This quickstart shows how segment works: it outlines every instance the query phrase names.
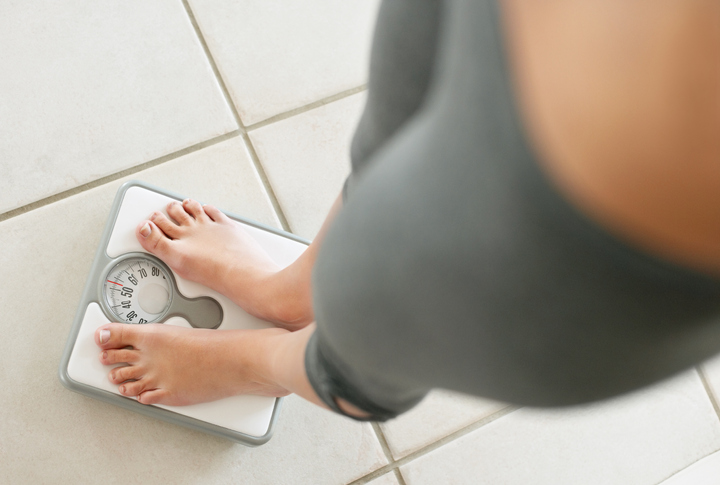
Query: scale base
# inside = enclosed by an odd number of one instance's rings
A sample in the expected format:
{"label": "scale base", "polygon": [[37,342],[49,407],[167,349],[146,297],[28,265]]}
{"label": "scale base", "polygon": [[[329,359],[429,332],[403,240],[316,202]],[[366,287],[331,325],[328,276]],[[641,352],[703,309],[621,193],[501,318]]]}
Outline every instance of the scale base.
{"label": "scale base", "polygon": [[[154,211],[166,212],[167,203],[185,198],[142,182],[134,181],[124,184],[118,191],[72,327],[59,369],[60,380],[69,389],[146,415],[230,439],[251,446],[262,445],[270,439],[282,399],[250,395],[236,396],[212,402],[180,407],[157,405],[142,405],[133,398],[120,396],[115,385],[108,380],[108,374],[112,366],[103,366],[99,360],[99,350],[94,341],[94,332],[100,326],[111,322],[102,307],[101,281],[108,266],[115,260],[131,253],[147,253],[135,238],[135,226]],[[293,235],[231,214],[226,215],[243,226],[281,267],[289,265],[305,250],[309,242]],[[267,328],[272,325],[248,314],[230,300],[211,289],[181,278],[173,272],[177,290],[187,299],[208,297],[218,302],[222,310],[222,320],[217,329],[252,329]],[[180,316],[172,316],[162,323],[193,328],[188,320]]]}

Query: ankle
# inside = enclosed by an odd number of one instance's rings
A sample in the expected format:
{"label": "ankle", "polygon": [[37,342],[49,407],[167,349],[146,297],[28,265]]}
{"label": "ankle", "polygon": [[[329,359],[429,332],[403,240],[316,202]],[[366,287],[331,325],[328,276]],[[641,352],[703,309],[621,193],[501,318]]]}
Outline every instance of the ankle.
{"label": "ankle", "polygon": [[277,388],[284,391],[279,393],[278,397],[289,394],[289,391],[280,384],[278,378],[276,371],[277,365],[277,348],[283,344],[285,340],[285,335],[290,333],[288,331],[277,328],[271,328],[273,329],[253,330],[248,334],[252,339],[252,351],[244,357],[252,357],[243,363],[243,368],[252,368],[258,383],[268,386]]}
{"label": "ankle", "polygon": [[269,320],[277,325],[290,330],[296,330],[304,327],[313,321],[314,317],[310,287],[309,282],[299,281],[289,272],[281,271],[270,277],[268,282],[267,307],[270,311]]}
{"label": "ankle", "polygon": [[278,327],[290,330],[296,330],[305,326],[313,320],[311,297],[303,294],[298,285],[293,285],[282,272],[270,272],[262,276],[257,275],[250,286],[246,286],[247,281],[242,279],[235,285],[231,279],[219,293],[226,295],[250,314],[263,320],[273,323]]}

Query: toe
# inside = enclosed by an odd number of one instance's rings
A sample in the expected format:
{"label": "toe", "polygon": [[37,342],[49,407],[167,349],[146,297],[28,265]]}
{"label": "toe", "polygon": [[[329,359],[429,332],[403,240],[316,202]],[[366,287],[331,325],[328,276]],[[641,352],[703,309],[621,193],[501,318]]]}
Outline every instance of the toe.
{"label": "toe", "polygon": [[130,349],[110,349],[102,352],[101,351],[100,360],[104,365],[110,365],[120,363],[130,363],[130,364],[138,362],[140,356],[138,351]]}
{"label": "toe", "polygon": [[194,218],[188,213],[180,202],[174,201],[167,205],[167,211],[170,217],[177,222],[180,226],[186,226],[191,224],[194,222]]}
{"label": "toe", "polygon": [[229,222],[230,220],[224,213],[215,207],[211,205],[204,205],[203,207],[204,211],[213,221],[218,222]]}
{"label": "toe", "polygon": [[122,395],[129,396],[138,396],[149,387],[149,383],[148,379],[142,379],[131,382],[127,382],[119,386],[118,390]]}
{"label": "toe", "polygon": [[172,252],[172,240],[156,225],[151,221],[143,221],[136,228],[136,238],[144,249],[164,260],[168,258]]}
{"label": "toe", "polygon": [[129,380],[136,380],[142,378],[144,374],[145,370],[139,366],[129,365],[131,366],[126,366],[118,367],[112,370],[109,374],[109,379],[112,383],[117,384],[121,384]]}
{"label": "toe", "polygon": [[183,202],[183,206],[186,212],[190,214],[194,219],[200,221],[204,221],[208,220],[208,216],[207,216],[200,203],[192,199],[185,199]]}
{"label": "toe", "polygon": [[156,211],[150,216],[150,220],[165,233],[168,237],[174,239],[178,238],[181,234],[181,227],[179,226],[162,213]]}
{"label": "toe", "polygon": [[169,396],[169,392],[165,390],[161,389],[156,389],[143,392],[138,396],[138,402],[145,404],[155,404],[167,402]]}
{"label": "toe", "polygon": [[137,332],[137,328],[133,325],[114,323],[101,326],[95,332],[94,337],[97,345],[104,350],[113,349],[121,349],[125,347],[132,346],[137,342],[138,337]]}

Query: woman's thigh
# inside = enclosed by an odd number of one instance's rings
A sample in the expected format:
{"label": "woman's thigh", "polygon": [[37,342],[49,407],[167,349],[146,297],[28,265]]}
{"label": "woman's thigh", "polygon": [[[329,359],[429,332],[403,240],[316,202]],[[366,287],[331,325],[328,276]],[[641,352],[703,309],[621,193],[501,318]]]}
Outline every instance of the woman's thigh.
{"label": "woman's thigh", "polygon": [[375,30],[371,56],[367,103],[353,141],[351,155],[353,172],[360,172],[378,148],[394,135],[416,112],[426,98],[434,67],[442,4],[442,0],[385,0],[381,5]]}

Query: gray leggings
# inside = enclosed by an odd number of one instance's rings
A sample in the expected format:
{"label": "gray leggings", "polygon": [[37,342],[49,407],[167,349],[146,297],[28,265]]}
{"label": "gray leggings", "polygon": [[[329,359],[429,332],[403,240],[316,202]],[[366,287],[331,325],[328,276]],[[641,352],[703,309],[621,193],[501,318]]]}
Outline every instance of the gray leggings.
{"label": "gray leggings", "polygon": [[507,69],[498,7],[493,0],[386,0],[381,7],[373,47],[367,105],[352,145],[352,174],[346,183],[344,208],[333,224],[322,247],[313,274],[314,304],[318,327],[305,353],[309,379],[319,396],[336,410],[335,398],[343,398],[371,414],[371,419],[386,420],[414,406],[432,388],[444,388],[519,404],[543,406],[567,405],[605,398],[646,385],[684,369],[720,351],[720,281],[656,259],[617,240],[567,202],[545,177],[524,134]]}

